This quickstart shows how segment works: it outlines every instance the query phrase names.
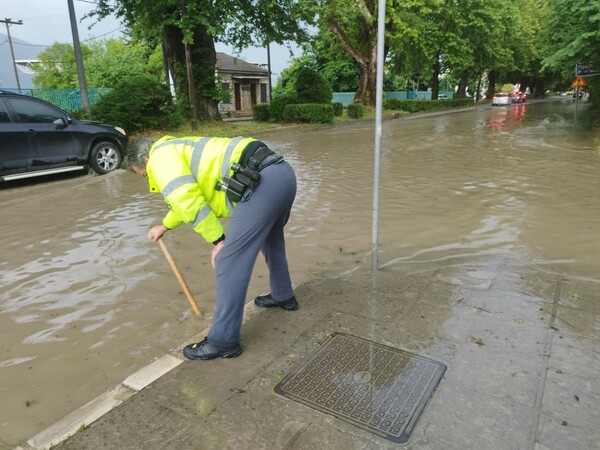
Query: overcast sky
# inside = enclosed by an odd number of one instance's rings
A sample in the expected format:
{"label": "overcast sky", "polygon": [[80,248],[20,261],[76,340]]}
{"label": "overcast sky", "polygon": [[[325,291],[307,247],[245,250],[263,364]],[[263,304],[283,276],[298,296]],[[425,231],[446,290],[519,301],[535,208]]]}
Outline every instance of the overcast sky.
{"label": "overcast sky", "polygon": [[[9,18],[13,21],[23,20],[23,25],[10,25],[10,32],[11,36],[27,42],[42,50],[56,42],[67,43],[72,43],[72,37],[67,0],[0,0],[0,20]],[[107,18],[95,24],[93,19],[82,20],[83,16],[94,9],[93,0],[74,0],[74,4],[79,36],[82,42],[95,38],[118,38],[124,29],[116,18]],[[274,82],[281,71],[290,64],[290,51],[286,46],[272,45],[270,50],[271,56],[271,66],[273,74]],[[217,51],[228,53],[249,62],[262,63],[267,63],[267,50],[260,48],[250,48],[243,51],[238,55],[225,45],[217,44]],[[5,24],[0,24],[0,32],[6,35],[6,28]],[[293,45],[295,57],[300,56],[300,51]]]}

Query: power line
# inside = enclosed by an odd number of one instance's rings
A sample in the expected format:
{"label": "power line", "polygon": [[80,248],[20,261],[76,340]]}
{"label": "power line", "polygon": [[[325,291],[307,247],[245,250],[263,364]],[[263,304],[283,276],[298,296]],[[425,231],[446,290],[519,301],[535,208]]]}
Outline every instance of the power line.
{"label": "power line", "polygon": [[49,45],[30,44],[28,43],[18,42],[13,43],[16,45],[32,47],[49,47]]}
{"label": "power line", "polygon": [[[126,27],[124,26],[122,26],[118,28],[102,34],[98,36],[94,36],[83,40],[82,42],[86,42],[92,40],[102,37],[117,31],[121,30]],[[82,0],[78,0],[80,1]]]}

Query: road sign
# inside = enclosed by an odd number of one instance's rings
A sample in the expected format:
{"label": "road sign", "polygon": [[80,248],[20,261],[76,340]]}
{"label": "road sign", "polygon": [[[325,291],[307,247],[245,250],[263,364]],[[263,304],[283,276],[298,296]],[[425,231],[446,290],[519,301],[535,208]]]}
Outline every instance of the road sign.
{"label": "road sign", "polygon": [[593,67],[593,63],[582,64],[580,63],[576,65],[576,75],[577,77],[582,76],[586,76],[599,75],[600,73],[600,69]]}
{"label": "road sign", "polygon": [[577,77],[573,82],[571,85],[573,87],[586,87],[587,85],[586,81],[581,77]]}

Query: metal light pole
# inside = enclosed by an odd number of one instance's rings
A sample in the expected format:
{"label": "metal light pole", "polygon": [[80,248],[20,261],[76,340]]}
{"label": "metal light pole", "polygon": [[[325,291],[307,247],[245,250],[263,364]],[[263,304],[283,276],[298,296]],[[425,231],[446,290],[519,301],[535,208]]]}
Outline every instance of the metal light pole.
{"label": "metal light pole", "polygon": [[4,18],[6,19],[0,22],[4,22],[6,26],[8,39],[13,63],[13,67],[17,85],[20,94],[21,90],[15,58],[10,31],[10,25],[23,25],[22,19],[17,22],[13,21],[9,18]]}
{"label": "metal light pole", "polygon": [[78,77],[82,102],[82,105],[88,116],[91,117],[91,107],[88,92],[84,69],[81,49],[77,26],[73,0],[67,0],[73,39],[73,44],[76,62],[78,73]]}
{"label": "metal light pole", "polygon": [[382,129],[383,80],[385,14],[386,0],[379,0],[378,5],[378,25],[377,48],[377,66],[376,89],[376,111],[375,134],[375,150],[374,173],[373,217],[372,263],[372,272],[377,272],[378,268],[378,239],[379,217],[379,199],[380,177],[381,151]]}
{"label": "metal light pole", "polygon": [[[186,63],[186,70],[188,81],[188,92],[191,109],[191,125],[192,131],[196,131],[198,126],[198,118],[196,100],[196,91],[193,71],[191,49],[190,45],[184,41],[184,48]],[[180,8],[182,20],[186,12],[186,7],[185,0],[181,0],[180,4]],[[184,30],[182,29],[182,34],[184,34]],[[208,109],[207,111],[207,119],[208,117]]]}

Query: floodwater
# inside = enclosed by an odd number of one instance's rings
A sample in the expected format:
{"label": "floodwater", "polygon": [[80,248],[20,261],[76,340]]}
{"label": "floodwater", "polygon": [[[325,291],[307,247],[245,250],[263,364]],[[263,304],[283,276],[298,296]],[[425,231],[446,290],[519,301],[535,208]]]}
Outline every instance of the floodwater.
{"label": "floodwater", "polygon": [[[135,371],[192,338],[208,326],[214,310],[214,279],[210,259],[211,246],[185,226],[167,234],[165,241],[206,317],[194,316],[159,246],[146,239],[146,229],[158,222],[166,210],[159,195],[147,193],[146,180],[124,170],[105,176],[85,175],[1,186],[0,329],[3,345],[0,355],[0,447],[14,447],[114,386]],[[525,261],[547,267],[548,272],[567,274],[599,282],[600,240],[596,237],[600,224],[600,149],[590,129],[586,105],[555,100],[500,107],[481,106],[465,112],[423,115],[383,123],[379,228],[379,267],[430,261],[485,261],[488,268],[516,273]],[[299,128],[258,136],[286,157],[298,173],[298,195],[287,232],[289,262],[295,284],[371,266],[373,210],[373,123],[359,123],[310,130]],[[264,262],[258,261],[247,299],[268,290]]]}

